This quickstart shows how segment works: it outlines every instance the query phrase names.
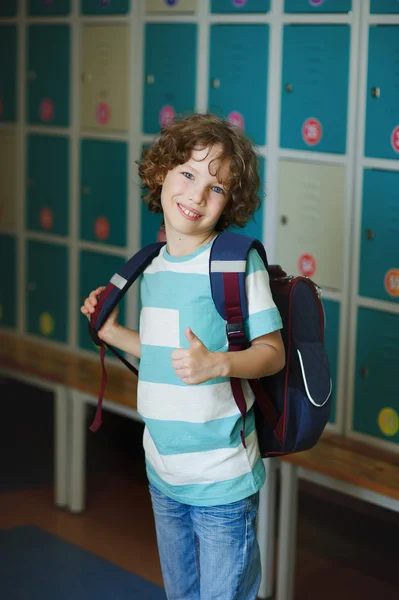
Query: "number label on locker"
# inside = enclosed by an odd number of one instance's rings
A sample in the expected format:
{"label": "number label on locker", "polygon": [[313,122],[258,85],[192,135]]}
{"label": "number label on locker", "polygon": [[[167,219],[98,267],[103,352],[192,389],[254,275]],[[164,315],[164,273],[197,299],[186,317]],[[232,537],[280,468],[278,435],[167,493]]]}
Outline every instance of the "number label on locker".
{"label": "number label on locker", "polygon": [[285,0],[284,9],[286,13],[313,13],[317,12],[322,13],[349,13],[352,9],[352,0]]}
{"label": "number label on locker", "polygon": [[0,28],[0,54],[2,58],[0,62],[0,122],[16,122],[17,82],[17,31],[15,25],[2,25]]}
{"label": "number label on locker", "polygon": [[211,26],[210,69],[210,84],[208,102],[210,111],[220,114],[233,124],[243,129],[253,142],[259,145],[266,144],[266,124],[269,30],[268,25],[227,25],[223,24]]}
{"label": "number label on locker", "polygon": [[17,254],[16,256],[17,249],[16,238],[10,235],[0,234],[0,257],[7,257],[7,260],[0,260],[0,275],[2,283],[0,287],[0,326],[16,328],[17,312]]}
{"label": "number label on locker", "polygon": [[2,131],[0,133],[0,226],[2,230],[15,231],[17,226],[17,190],[16,186],[17,182],[17,142],[16,133],[12,132]]}
{"label": "number label on locker", "polygon": [[196,9],[196,0],[146,0],[146,11],[149,13],[170,13],[181,14],[194,13]]}
{"label": "number label on locker", "polygon": [[277,228],[277,261],[290,274],[306,275],[315,280],[319,286],[341,291],[342,286],[344,231],[345,167],[340,165],[327,165],[281,160],[279,172],[279,220]]}
{"label": "number label on locker", "polygon": [[281,113],[281,132],[280,143],[283,148],[335,153],[346,153],[348,96],[349,50],[350,27],[345,25],[285,25],[284,30]]}
{"label": "number label on locker", "polygon": [[130,5],[129,0],[81,0],[81,14],[88,15],[102,15],[121,14],[125,14],[129,12],[129,7]]}
{"label": "number label on locker", "polygon": [[212,0],[212,4],[211,7],[212,13],[222,14],[235,13],[239,12],[244,14],[253,13],[267,13],[270,9],[270,0]]}
{"label": "number label on locker", "polygon": [[89,26],[83,28],[83,70],[81,80],[81,120],[82,126],[88,128],[126,131],[128,126],[128,87],[129,71],[128,67],[129,45],[128,27],[123,25],[113,26]]}

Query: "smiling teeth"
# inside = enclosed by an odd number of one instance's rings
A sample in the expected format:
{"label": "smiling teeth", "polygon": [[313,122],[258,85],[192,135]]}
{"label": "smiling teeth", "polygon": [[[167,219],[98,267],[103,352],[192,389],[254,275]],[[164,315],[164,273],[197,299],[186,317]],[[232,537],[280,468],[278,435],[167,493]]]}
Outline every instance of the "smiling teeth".
{"label": "smiling teeth", "polygon": [[181,206],[182,211],[188,216],[192,217],[198,217],[201,216],[197,213],[194,213],[185,208]]}

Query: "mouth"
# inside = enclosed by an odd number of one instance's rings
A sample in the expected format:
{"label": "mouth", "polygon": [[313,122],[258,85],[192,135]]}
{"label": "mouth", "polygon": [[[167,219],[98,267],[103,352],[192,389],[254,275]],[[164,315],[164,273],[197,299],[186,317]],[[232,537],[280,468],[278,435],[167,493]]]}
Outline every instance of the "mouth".
{"label": "mouth", "polygon": [[177,207],[178,207],[180,213],[187,219],[192,221],[196,221],[200,219],[202,216],[202,214],[195,211],[189,208],[182,204],[177,203]]}

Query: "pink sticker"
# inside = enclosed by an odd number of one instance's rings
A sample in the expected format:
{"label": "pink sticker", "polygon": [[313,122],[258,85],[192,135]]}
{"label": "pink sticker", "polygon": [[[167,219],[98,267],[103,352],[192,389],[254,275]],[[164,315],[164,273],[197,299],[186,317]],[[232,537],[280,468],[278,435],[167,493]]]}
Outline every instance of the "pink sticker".
{"label": "pink sticker", "polygon": [[386,274],[384,280],[384,285],[387,292],[390,296],[395,297],[399,297],[399,269],[390,269]]}
{"label": "pink sticker", "polygon": [[298,264],[298,268],[301,275],[309,277],[312,277],[316,271],[316,263],[315,259],[312,255],[308,254],[304,254],[299,257]]}
{"label": "pink sticker", "polygon": [[245,5],[247,2],[247,0],[233,0],[233,5],[237,7],[241,7]]}
{"label": "pink sticker", "polygon": [[159,114],[159,122],[162,127],[166,127],[172,123],[176,114],[176,113],[173,107],[169,105],[164,105],[166,106],[163,106]]}
{"label": "pink sticker", "polygon": [[54,107],[53,103],[51,99],[43,99],[40,103],[40,117],[42,121],[47,122],[52,121],[54,117]]}
{"label": "pink sticker", "polygon": [[158,231],[157,234],[156,241],[159,242],[166,242],[166,234],[165,230],[163,226],[161,226]]}
{"label": "pink sticker", "polygon": [[0,115],[3,114],[4,108],[4,106],[2,98],[0,98]]}
{"label": "pink sticker", "polygon": [[47,6],[52,6],[54,4],[54,0],[43,0],[43,3]]}
{"label": "pink sticker", "polygon": [[39,216],[39,220],[42,228],[46,230],[50,230],[53,226],[54,219],[53,216],[53,211],[46,207],[40,210]]}
{"label": "pink sticker", "polygon": [[110,228],[109,221],[104,217],[98,217],[95,221],[95,227],[94,225],[95,233],[96,237],[101,240],[104,240],[108,238],[110,233]]}
{"label": "pink sticker", "polygon": [[96,119],[99,124],[104,125],[108,124],[110,120],[111,116],[111,107],[106,103],[101,102],[97,105],[96,112]]}
{"label": "pink sticker", "polygon": [[395,152],[399,153],[399,125],[393,129],[391,137],[391,143],[393,148]]}
{"label": "pink sticker", "polygon": [[320,142],[322,135],[322,127],[320,121],[314,118],[308,118],[304,123],[302,129],[302,135],[304,140],[308,145],[312,146],[316,145]]}
{"label": "pink sticker", "polygon": [[238,127],[241,129],[244,129],[244,118],[240,113],[236,111],[233,111],[228,115],[227,120],[229,123]]}
{"label": "pink sticker", "polygon": [[324,3],[324,0],[309,0],[309,4],[312,6],[318,7]]}

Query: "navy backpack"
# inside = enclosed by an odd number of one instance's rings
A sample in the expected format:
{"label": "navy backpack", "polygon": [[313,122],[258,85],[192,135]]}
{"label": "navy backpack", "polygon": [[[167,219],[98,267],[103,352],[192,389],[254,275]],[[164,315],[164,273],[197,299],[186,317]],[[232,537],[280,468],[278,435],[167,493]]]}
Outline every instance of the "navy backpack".
{"label": "navy backpack", "polygon": [[[209,269],[212,295],[217,310],[226,323],[228,351],[240,351],[250,346],[244,331],[244,321],[248,315],[245,285],[246,260],[251,249],[256,249],[268,270],[272,295],[283,321],[282,336],[286,354],[285,368],[275,375],[248,381],[255,395],[254,407],[257,433],[262,457],[277,456],[312,448],[318,441],[330,417],[332,387],[329,363],[324,346],[324,313],[319,289],[309,278],[288,276],[279,266],[268,266],[265,249],[260,241],[233,232],[223,232],[215,240],[211,249]],[[91,316],[89,331],[94,342],[100,346],[103,374],[96,415],[90,430],[96,431],[101,423],[102,400],[106,383],[106,372],[104,367],[105,345],[98,337],[97,333],[113,309],[133,283],[157,255],[164,243],[154,243],[140,250],[114,275],[100,296],[95,312]],[[246,404],[240,379],[231,378],[232,393],[242,416],[241,440],[245,447],[244,435],[246,412]],[[137,374],[137,370],[112,347],[106,346],[130,369]]]}

